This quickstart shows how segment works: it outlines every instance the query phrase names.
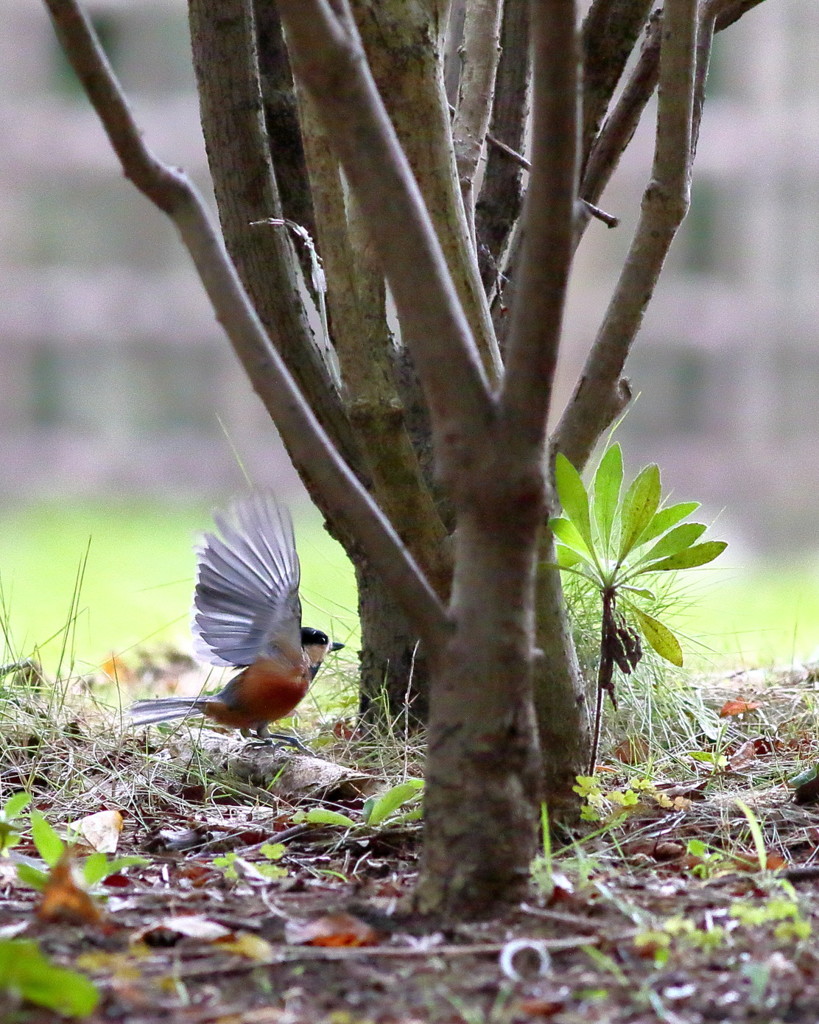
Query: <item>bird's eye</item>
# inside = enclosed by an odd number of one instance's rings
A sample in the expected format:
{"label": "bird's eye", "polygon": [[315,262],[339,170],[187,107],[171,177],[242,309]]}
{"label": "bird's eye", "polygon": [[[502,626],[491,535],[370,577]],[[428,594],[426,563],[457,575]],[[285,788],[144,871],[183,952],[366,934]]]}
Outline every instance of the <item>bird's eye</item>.
{"label": "bird's eye", "polygon": [[303,647],[315,645],[326,645],[330,642],[327,634],[320,630],[304,626],[301,630],[301,642]]}

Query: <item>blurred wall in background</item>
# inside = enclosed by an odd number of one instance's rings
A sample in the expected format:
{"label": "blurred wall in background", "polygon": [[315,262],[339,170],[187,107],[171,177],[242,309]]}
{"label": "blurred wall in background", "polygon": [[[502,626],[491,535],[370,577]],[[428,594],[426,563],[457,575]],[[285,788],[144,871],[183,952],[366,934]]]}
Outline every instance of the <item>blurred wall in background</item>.
{"label": "blurred wall in background", "polygon": [[[243,485],[235,449],[258,483],[295,486],[275,431],[235,362],[172,227],[125,181],[100,128],[63,58],[41,4],[0,0],[5,30],[0,37],[0,368],[0,499],[97,493],[209,494]],[[712,514],[725,507],[724,524],[751,542],[815,544],[811,499],[819,489],[819,345],[819,61],[819,4],[814,0],[769,1],[717,38],[694,177],[693,206],[667,265],[628,368],[637,400],[621,428],[630,466],[656,459],[678,497],[703,499]],[[87,5],[153,150],[208,187],[182,0],[97,0]],[[614,232],[593,221],[580,252],[571,298],[558,397],[567,398],[603,313],[631,234],[651,162],[652,125],[645,121],[602,203],[623,222]]]}

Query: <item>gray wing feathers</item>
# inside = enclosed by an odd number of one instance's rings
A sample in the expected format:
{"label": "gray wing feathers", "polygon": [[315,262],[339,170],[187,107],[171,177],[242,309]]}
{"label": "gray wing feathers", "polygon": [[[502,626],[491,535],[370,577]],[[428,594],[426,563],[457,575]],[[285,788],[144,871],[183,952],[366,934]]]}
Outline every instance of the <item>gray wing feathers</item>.
{"label": "gray wing feathers", "polygon": [[206,534],[197,550],[198,566],[194,602],[193,629],[195,651],[200,658],[216,665],[245,666],[253,663],[260,654],[268,652],[279,642],[299,648],[301,613],[298,592],[300,573],[290,513],[269,496],[255,495],[233,505],[227,515],[216,514],[214,520],[221,535]]}

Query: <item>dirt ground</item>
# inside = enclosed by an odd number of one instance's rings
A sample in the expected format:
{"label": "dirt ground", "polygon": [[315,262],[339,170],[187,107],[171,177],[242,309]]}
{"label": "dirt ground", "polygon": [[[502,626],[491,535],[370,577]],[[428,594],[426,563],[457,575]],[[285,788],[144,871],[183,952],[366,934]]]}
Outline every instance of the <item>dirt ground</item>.
{"label": "dirt ground", "polygon": [[[529,899],[502,919],[448,926],[415,919],[407,910],[417,868],[421,826],[413,821],[357,828],[299,822],[299,808],[319,806],[356,817],[365,797],[343,788],[323,797],[284,795],[273,785],[244,777],[231,787],[214,750],[241,744],[214,733],[195,775],[187,773],[146,780],[147,765],[180,764],[181,752],[166,745],[149,756],[136,740],[123,741],[83,782],[83,810],[116,805],[124,822],[116,855],[141,854],[146,863],[116,872],[99,888],[98,920],[71,906],[44,920],[43,895],[18,883],[11,863],[0,864],[0,937],[34,939],[55,963],[81,972],[95,982],[102,996],[89,1021],[280,1024],[386,1024],[550,1021],[559,1024],[582,1022],[811,1022],[819,1017],[819,805],[795,803],[792,789],[781,780],[783,748],[771,739],[736,737],[727,764],[690,773],[689,783],[653,781],[640,788],[610,765],[599,774],[603,817],[556,839],[551,855],[536,864]],[[37,807],[48,817],[67,817],[57,800],[57,776],[81,741],[69,733],[27,777]],[[35,1023],[58,1019],[56,1014],[0,995],[0,1020]],[[1,778],[11,790],[25,781],[19,767],[6,765]],[[14,857],[35,859],[37,852],[24,831]],[[265,842],[283,843],[273,857]]]}

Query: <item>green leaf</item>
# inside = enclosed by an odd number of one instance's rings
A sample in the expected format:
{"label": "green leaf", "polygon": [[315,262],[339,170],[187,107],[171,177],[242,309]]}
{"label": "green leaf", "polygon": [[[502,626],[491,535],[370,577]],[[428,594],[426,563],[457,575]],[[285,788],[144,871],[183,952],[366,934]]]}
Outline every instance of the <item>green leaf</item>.
{"label": "green leaf", "polygon": [[655,514],[639,538],[636,546],[640,546],[661,535],[700,507],[700,503],[691,501],[677,504],[660,509]]}
{"label": "green leaf", "polygon": [[694,546],[656,562],[649,563],[642,567],[641,572],[654,572],[686,569],[706,564],[718,557],[727,548],[727,542],[717,541],[710,541]]}
{"label": "green leaf", "polygon": [[566,516],[571,520],[585,543],[589,551],[593,551],[593,544],[591,530],[588,494],[580,476],[576,469],[562,453],[557,453],[555,465],[555,481],[558,497]]}
{"label": "green leaf", "polygon": [[[687,523],[674,528],[660,538],[646,554],[642,556],[635,566],[642,566],[645,562],[674,555],[692,546],[707,529],[706,525],[697,523]],[[641,567],[640,572],[645,570]]]}
{"label": "green leaf", "polygon": [[326,808],[316,807],[303,812],[297,812],[293,817],[293,822],[305,822],[310,824],[325,825],[332,825],[346,827],[353,827],[357,824],[353,819],[346,815]]}
{"label": "green leaf", "polygon": [[646,638],[651,647],[663,658],[678,667],[683,667],[683,653],[679,642],[671,630],[656,619],[632,605],[631,609],[635,615]]}
{"label": "green leaf", "polygon": [[98,851],[91,854],[83,860],[82,869],[83,877],[85,882],[88,886],[92,886],[103,880],[110,874],[108,856],[103,852]]}
{"label": "green leaf", "polygon": [[26,885],[39,891],[43,890],[48,880],[48,875],[41,870],[25,863],[18,863],[16,866],[18,878]]}
{"label": "green leaf", "polygon": [[82,867],[83,877],[87,886],[92,887],[110,876],[129,866],[142,865],[149,863],[148,859],[138,856],[123,856],[109,859],[105,853],[97,851],[89,855],[83,862]]}
{"label": "green leaf", "polygon": [[635,596],[654,602],[657,600],[656,595],[653,591],[647,588],[640,588],[628,585],[621,585],[618,589],[622,592],[626,592]]}
{"label": "green leaf", "polygon": [[2,820],[7,822],[12,820],[18,816],[25,808],[29,803],[32,797],[27,792],[22,791],[12,795],[2,808]]}
{"label": "green leaf", "polygon": [[608,551],[618,510],[623,474],[622,453],[619,444],[613,444],[604,454],[596,471],[593,485],[595,521],[604,551]]}
{"label": "green leaf", "polygon": [[371,802],[367,801],[369,808],[365,805],[365,819],[368,825],[375,826],[379,824],[405,804],[417,798],[424,785],[423,780],[417,779],[410,779],[405,782],[394,786],[380,797]]}
{"label": "green leaf", "polygon": [[621,562],[633,548],[655,514],[661,498],[661,486],[659,469],[656,464],[651,464],[641,471],[632,483],[625,496],[621,512],[622,531],[619,556]]}
{"label": "green leaf", "polygon": [[13,1000],[21,998],[66,1016],[75,1017],[87,1016],[93,1012],[99,1003],[100,994],[95,985],[83,975],[71,970],[55,966],[45,958],[35,942],[28,940],[0,940],[0,990],[9,994]]}
{"label": "green leaf", "polygon": [[575,525],[569,520],[565,518],[554,518],[549,521],[549,526],[557,540],[573,550],[585,561],[592,563],[592,557],[588,546]]}
{"label": "green leaf", "polygon": [[35,809],[31,813],[32,837],[38,852],[44,861],[51,867],[55,865],[63,854],[65,849],[65,844],[42,814]]}
{"label": "green leaf", "polygon": [[562,544],[556,544],[556,551],[557,565],[561,568],[569,568],[575,565],[582,560],[582,555],[578,552]]}

